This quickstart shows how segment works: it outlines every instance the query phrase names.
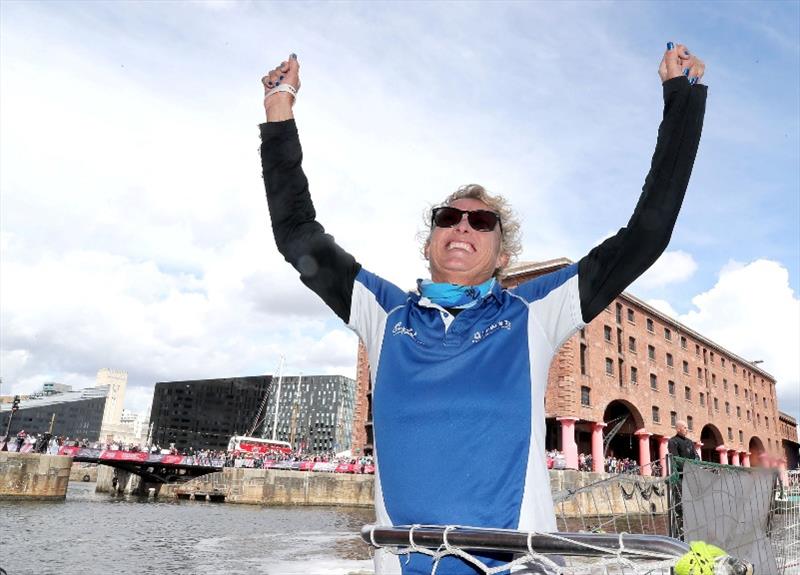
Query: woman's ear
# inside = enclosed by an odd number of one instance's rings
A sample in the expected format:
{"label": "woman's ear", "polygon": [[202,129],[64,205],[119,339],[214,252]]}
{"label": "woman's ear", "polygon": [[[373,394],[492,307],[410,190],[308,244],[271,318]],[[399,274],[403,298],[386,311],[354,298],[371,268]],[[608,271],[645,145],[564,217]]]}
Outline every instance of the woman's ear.
{"label": "woman's ear", "polygon": [[510,258],[509,254],[505,252],[501,252],[497,259],[497,264],[495,267],[499,269],[505,268],[508,265]]}

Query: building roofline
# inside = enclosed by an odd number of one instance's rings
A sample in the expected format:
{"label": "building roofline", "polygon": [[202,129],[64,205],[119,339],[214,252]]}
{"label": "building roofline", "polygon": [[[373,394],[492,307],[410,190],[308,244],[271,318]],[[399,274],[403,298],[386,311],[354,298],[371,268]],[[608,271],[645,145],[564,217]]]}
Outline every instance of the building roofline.
{"label": "building roofline", "polygon": [[[58,405],[100,398],[104,399],[108,397],[107,385],[98,386],[56,393],[49,395],[29,396],[25,399],[21,399],[18,409],[23,410]],[[12,403],[2,403],[0,406],[0,412],[6,412],[10,411],[12,407]]]}
{"label": "building roofline", "polygon": [[[183,380],[159,381],[155,385],[164,384],[188,384],[208,382],[214,382],[234,380],[250,380],[260,378],[269,378],[277,380],[279,375],[271,374],[262,374],[264,375],[241,376],[237,376],[210,378]],[[302,373],[300,374],[284,374],[281,376],[284,381],[288,379],[301,377],[303,380],[324,377],[341,377],[355,381],[355,379],[341,374],[308,374]]]}
{"label": "building roofline", "polygon": [[718,350],[723,351],[732,359],[737,360],[740,365],[760,374],[769,379],[775,384],[776,380],[770,373],[738,355],[723,346],[704,336],[687,326],[643,301],[629,292],[625,291],[620,295],[635,304],[644,308],[651,314],[657,317],[661,320],[676,326],[685,333],[700,341],[709,347],[713,347]]}
{"label": "building roofline", "polygon": [[784,412],[779,410],[779,420],[785,420],[790,423],[794,424],[796,427],[797,423],[797,422],[795,418],[787,413]]}
{"label": "building roofline", "polygon": [[539,261],[531,261],[519,262],[503,269],[500,275],[504,279],[537,271],[546,271],[550,269],[556,270],[575,263],[568,258],[562,257],[549,260]]}
{"label": "building roofline", "polygon": [[[662,321],[676,327],[679,331],[691,336],[708,347],[712,347],[727,354],[732,360],[736,360],[740,365],[745,366],[750,370],[764,376],[776,384],[776,378],[768,372],[749,361],[741,357],[719,344],[704,336],[642,300],[626,290],[619,296],[642,308]],[[562,257],[538,262],[534,261],[520,262],[503,270],[501,275],[502,279],[511,278],[533,272],[553,271],[574,263],[570,258]]]}

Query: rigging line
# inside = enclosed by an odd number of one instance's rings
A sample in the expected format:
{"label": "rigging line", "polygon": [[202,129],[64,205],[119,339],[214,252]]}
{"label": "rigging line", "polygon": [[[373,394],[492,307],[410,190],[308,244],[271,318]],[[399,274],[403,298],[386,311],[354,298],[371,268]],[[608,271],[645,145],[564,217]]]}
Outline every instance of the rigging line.
{"label": "rigging line", "polygon": [[[253,436],[253,434],[258,427],[260,420],[261,415],[267,405],[271,390],[274,379],[271,375],[270,381],[266,388],[257,412],[254,418],[254,423],[248,430],[247,436]],[[266,419],[266,413],[265,416]]]}
{"label": "rigging line", "polygon": [[[604,456],[607,455],[608,450],[611,441],[621,428],[627,421],[629,416],[628,414],[616,419],[620,420],[614,425],[614,426],[610,432],[605,436],[604,441]],[[618,420],[612,420],[613,422]]]}

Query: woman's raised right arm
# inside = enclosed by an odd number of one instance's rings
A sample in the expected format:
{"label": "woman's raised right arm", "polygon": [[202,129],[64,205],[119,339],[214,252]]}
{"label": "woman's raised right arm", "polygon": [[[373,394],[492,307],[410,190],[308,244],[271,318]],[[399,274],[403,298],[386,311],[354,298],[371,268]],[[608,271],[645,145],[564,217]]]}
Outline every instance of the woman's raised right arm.
{"label": "woman's raised right arm", "polygon": [[[268,121],[260,126],[262,169],[274,237],[278,249],[285,259],[297,269],[304,284],[313,290],[345,323],[349,322],[354,281],[361,267],[352,256],[341,248],[316,220],[316,213],[310,195],[308,181],[302,169],[302,151],[292,110],[294,96],[289,92],[277,92],[265,98],[264,103]],[[267,94],[276,86],[287,83],[295,89],[299,89],[299,64],[293,55],[261,80]]]}

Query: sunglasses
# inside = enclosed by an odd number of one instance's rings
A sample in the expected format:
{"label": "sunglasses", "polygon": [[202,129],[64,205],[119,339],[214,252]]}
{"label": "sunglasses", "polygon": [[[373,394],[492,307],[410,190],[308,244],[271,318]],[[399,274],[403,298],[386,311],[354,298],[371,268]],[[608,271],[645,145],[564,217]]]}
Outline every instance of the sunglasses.
{"label": "sunglasses", "polygon": [[432,211],[432,225],[443,228],[455,227],[462,221],[464,213],[466,214],[468,223],[474,230],[482,232],[492,232],[498,224],[502,234],[502,224],[500,220],[500,216],[496,213],[488,210],[463,210],[449,206],[436,207]]}

